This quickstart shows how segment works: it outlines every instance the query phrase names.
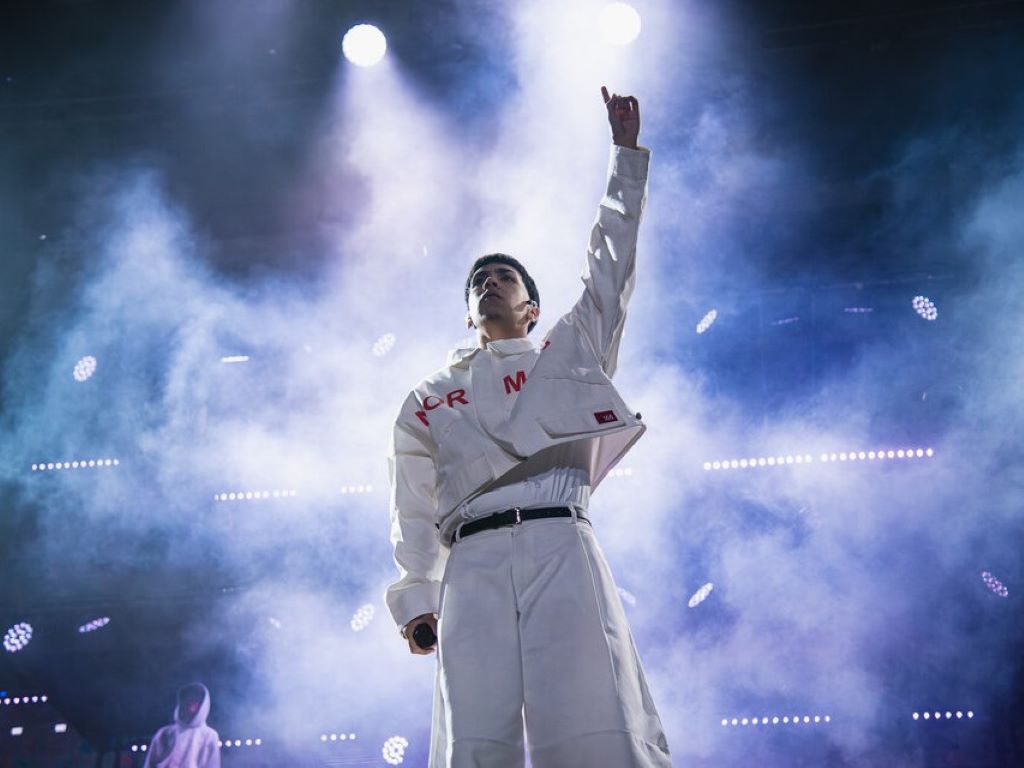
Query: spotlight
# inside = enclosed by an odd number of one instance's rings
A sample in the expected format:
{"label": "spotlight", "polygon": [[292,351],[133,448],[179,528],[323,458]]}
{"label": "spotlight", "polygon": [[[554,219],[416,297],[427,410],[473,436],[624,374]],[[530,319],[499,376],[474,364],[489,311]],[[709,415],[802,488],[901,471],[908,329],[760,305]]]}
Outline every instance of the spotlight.
{"label": "spotlight", "polygon": [[623,46],[633,42],[638,36],[641,30],[641,20],[637,11],[629,4],[622,2],[612,2],[605,6],[599,17],[599,23],[604,40],[612,45]]}
{"label": "spotlight", "polygon": [[371,622],[375,614],[375,607],[371,604],[365,604],[359,608],[353,616],[350,622],[351,628],[355,631],[361,631],[367,627]]}
{"label": "spotlight", "polygon": [[54,724],[54,733],[67,733],[67,724],[65,723]]}
{"label": "spotlight", "polygon": [[73,371],[73,376],[76,381],[83,382],[90,378],[97,368],[97,361],[95,357],[91,356],[83,356],[75,365]]}
{"label": "spotlight", "polygon": [[404,762],[405,751],[409,744],[408,740],[400,736],[393,736],[386,740],[382,747],[382,754],[386,763],[390,765],[398,765]]}
{"label": "spotlight", "polygon": [[919,316],[928,321],[933,321],[937,319],[937,307],[928,297],[918,295],[914,297],[912,301],[912,306]]}
{"label": "spotlight", "polygon": [[990,590],[999,596],[1004,598],[1008,597],[1008,588],[997,578],[989,572],[983,571],[981,574],[983,581]]}
{"label": "spotlight", "polygon": [[4,637],[3,643],[6,650],[11,653],[18,652],[28,645],[32,637],[33,631],[31,625],[25,622],[21,622],[8,629]]}
{"label": "spotlight", "polygon": [[703,334],[711,327],[717,318],[717,309],[712,309],[706,313],[696,326],[696,330],[697,334]]}
{"label": "spotlight", "polygon": [[228,356],[222,356],[220,360],[223,363],[231,364],[248,362],[250,358],[246,355],[232,355]]}
{"label": "spotlight", "polygon": [[690,608],[694,608],[706,599],[711,593],[713,589],[713,583],[709,582],[700,587],[689,599],[688,606]]}
{"label": "spotlight", "polygon": [[373,346],[372,350],[374,355],[380,357],[386,355],[395,345],[396,338],[394,334],[388,333],[377,339]]}
{"label": "spotlight", "polygon": [[351,28],[344,36],[342,43],[342,49],[345,56],[352,64],[362,67],[369,67],[378,63],[384,57],[387,47],[386,40],[383,34],[377,27],[367,24],[361,24]]}
{"label": "spotlight", "polygon": [[12,727],[10,732],[12,736],[18,736],[24,734],[24,728],[21,726]]}

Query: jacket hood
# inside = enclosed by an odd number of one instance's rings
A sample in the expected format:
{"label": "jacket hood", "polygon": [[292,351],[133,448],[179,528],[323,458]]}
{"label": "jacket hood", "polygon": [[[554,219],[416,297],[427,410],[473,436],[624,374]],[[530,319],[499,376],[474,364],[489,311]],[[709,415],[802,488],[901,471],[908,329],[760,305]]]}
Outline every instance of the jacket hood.
{"label": "jacket hood", "polygon": [[[174,722],[183,727],[192,728],[199,727],[205,725],[209,713],[211,700],[208,689],[202,683],[192,683],[179,689],[177,696],[177,703],[175,707],[173,716]],[[202,702],[194,717],[189,720],[186,720],[179,716],[183,704],[183,700],[189,692],[193,691],[200,688],[203,696]]]}

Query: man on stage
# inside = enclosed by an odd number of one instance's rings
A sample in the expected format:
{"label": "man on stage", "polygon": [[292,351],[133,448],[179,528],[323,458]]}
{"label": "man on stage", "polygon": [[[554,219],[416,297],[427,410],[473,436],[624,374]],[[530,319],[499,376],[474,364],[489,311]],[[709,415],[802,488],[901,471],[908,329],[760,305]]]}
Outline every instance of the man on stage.
{"label": "man on stage", "polygon": [[387,603],[413,654],[439,653],[430,765],[434,768],[507,768],[524,764],[524,728],[534,768],[661,768],[671,765],[667,744],[613,581],[587,515],[590,494],[645,430],[639,415],[628,408],[612,384],[628,301],[634,286],[637,233],[645,198],[649,150],[638,148],[639,108],[636,98],[611,95],[601,87],[613,138],[607,187],[591,236],[583,274],[584,294],[536,348],[527,337],[540,315],[540,294],[524,266],[508,255],[493,254],[476,259],[464,287],[469,326],[476,329],[477,346],[452,352],[448,365],[421,382],[406,398],[394,427],[391,461],[391,537],[401,578],[387,589]]}

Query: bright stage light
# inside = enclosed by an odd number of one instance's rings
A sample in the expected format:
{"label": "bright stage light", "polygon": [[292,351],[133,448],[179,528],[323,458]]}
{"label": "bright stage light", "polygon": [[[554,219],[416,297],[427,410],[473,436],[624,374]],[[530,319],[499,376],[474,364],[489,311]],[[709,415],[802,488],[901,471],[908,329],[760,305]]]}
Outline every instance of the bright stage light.
{"label": "bright stage light", "polygon": [[608,472],[607,477],[631,477],[633,474],[633,469],[630,467],[617,467]]}
{"label": "bright stage light", "polygon": [[355,631],[361,631],[367,627],[373,619],[375,614],[375,607],[371,604],[365,604],[359,608],[353,616],[350,622],[351,628]]}
{"label": "bright stage light", "polygon": [[377,64],[384,56],[387,48],[386,40],[383,34],[377,27],[367,24],[361,24],[350,28],[343,38],[342,47],[345,57],[356,66],[367,67]]}
{"label": "bright stage light", "polygon": [[90,621],[82,625],[78,629],[78,633],[87,633],[95,631],[107,625],[110,621],[110,617],[101,617]]}
{"label": "bright stage light", "polygon": [[717,309],[712,309],[706,313],[696,326],[696,334],[704,334],[713,324],[717,318]]}
{"label": "bright stage light", "polygon": [[989,572],[983,571],[981,574],[983,581],[990,590],[999,596],[1004,598],[1008,597],[1008,588],[997,578]]}
{"label": "bright stage light", "polygon": [[221,357],[220,362],[228,364],[244,363],[249,361],[249,356],[245,355],[232,355]]}
{"label": "bright stage light", "polygon": [[75,365],[73,371],[73,376],[76,381],[83,382],[90,378],[97,368],[97,361],[95,357],[91,356],[84,356]]}
{"label": "bright stage light", "polygon": [[606,42],[613,45],[624,46],[634,41],[641,32],[641,19],[639,13],[629,4],[622,2],[612,2],[605,6],[600,13],[599,20],[602,35]]}
{"label": "bright stage light", "polygon": [[928,297],[918,295],[914,297],[911,304],[919,316],[928,321],[933,321],[937,319],[937,307]]}
{"label": "bright stage light", "polygon": [[386,355],[394,347],[396,340],[394,334],[388,333],[383,335],[375,341],[372,350],[374,355],[380,357]]}
{"label": "bright stage light", "polygon": [[693,608],[703,602],[711,593],[713,589],[713,583],[709,582],[698,589],[691,597],[688,602],[688,607]]}
{"label": "bright stage light", "polygon": [[54,724],[54,733],[67,733],[67,724],[65,723]]}
{"label": "bright stage light", "polygon": [[7,630],[3,642],[5,648],[8,652],[13,653],[17,652],[26,647],[31,640],[33,632],[31,625],[25,622],[20,622]]}
{"label": "bright stage light", "polygon": [[386,763],[390,765],[398,765],[404,762],[405,751],[409,744],[408,740],[400,736],[393,736],[386,740],[382,747],[382,754]]}
{"label": "bright stage light", "polygon": [[21,736],[24,732],[24,728],[21,726],[12,727],[10,732],[12,736]]}

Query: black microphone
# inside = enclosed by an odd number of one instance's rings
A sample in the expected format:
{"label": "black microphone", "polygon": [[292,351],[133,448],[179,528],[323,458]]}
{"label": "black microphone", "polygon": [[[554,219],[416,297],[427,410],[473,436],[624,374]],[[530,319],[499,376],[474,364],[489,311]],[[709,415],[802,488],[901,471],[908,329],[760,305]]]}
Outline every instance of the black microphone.
{"label": "black microphone", "polygon": [[412,634],[413,640],[418,647],[425,650],[432,648],[437,643],[437,637],[430,625],[424,622],[419,624],[413,629]]}

